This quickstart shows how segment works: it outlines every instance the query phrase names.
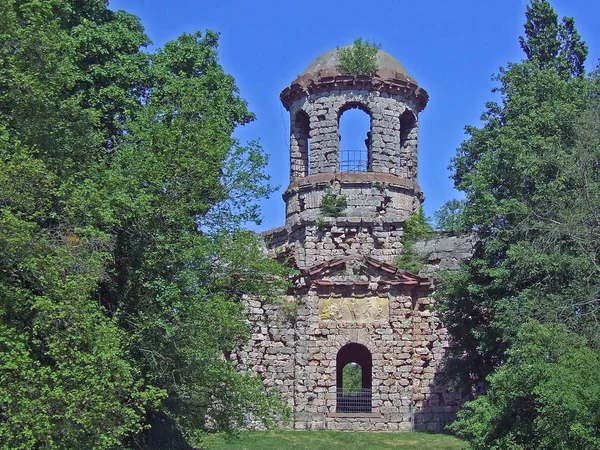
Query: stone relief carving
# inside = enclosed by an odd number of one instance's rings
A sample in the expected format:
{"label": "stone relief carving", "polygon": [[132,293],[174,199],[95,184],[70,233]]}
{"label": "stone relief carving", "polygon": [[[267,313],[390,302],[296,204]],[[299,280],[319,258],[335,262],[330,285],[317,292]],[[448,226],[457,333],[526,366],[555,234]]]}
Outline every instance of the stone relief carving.
{"label": "stone relief carving", "polygon": [[375,297],[369,297],[367,298],[335,298],[321,299],[320,304],[320,316],[321,320],[330,320],[345,323],[356,323],[358,324],[379,322],[389,319],[389,302],[387,298]]}

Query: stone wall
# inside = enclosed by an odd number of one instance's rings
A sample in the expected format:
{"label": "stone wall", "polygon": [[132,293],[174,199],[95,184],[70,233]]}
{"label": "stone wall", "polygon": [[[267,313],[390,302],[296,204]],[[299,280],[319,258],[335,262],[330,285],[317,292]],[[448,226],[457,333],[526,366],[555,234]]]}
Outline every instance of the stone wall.
{"label": "stone wall", "polygon": [[466,261],[472,257],[477,243],[477,239],[475,233],[449,232],[440,232],[429,238],[421,240],[415,243],[414,250],[418,256],[422,257],[425,261],[425,265],[419,274],[423,276],[431,276],[440,271],[447,270],[457,270],[462,262]]}
{"label": "stone wall", "polygon": [[309,168],[308,164],[309,156],[309,148],[310,128],[308,115],[304,111],[300,110],[291,116],[290,135],[290,180],[295,180],[309,175]]}
{"label": "stone wall", "polygon": [[[402,252],[403,223],[384,219],[368,220],[356,217],[344,217],[342,218],[321,218],[321,224],[309,223],[292,227],[280,227],[262,234],[273,257],[284,256],[300,269],[305,269],[336,257],[356,255],[370,256],[394,266],[398,257]],[[416,242],[414,248],[417,256],[424,259],[425,265],[418,275],[426,277],[433,276],[439,271],[448,270],[457,270],[461,264],[471,258],[478,242],[475,233],[442,232]]]}
{"label": "stone wall", "polygon": [[[240,367],[262,375],[267,386],[280,389],[285,400],[295,412],[293,427],[297,429],[318,429],[396,431],[409,431],[413,417],[415,430],[441,431],[452,420],[463,401],[461,395],[450,391],[438,378],[449,343],[447,333],[436,311],[432,276],[439,270],[456,269],[460,263],[472,256],[476,241],[472,234],[442,233],[414,245],[427,264],[418,277],[395,269],[395,262],[402,249],[403,222],[375,220],[338,218],[328,220],[319,227],[313,224],[282,227],[265,234],[274,255],[284,255],[302,273],[295,281],[295,295],[285,296],[283,302],[299,304],[298,312],[289,318],[281,306],[263,304],[257,301],[249,303],[250,321],[254,329],[251,341],[240,355]],[[358,343],[367,347],[372,357],[372,414],[336,413],[336,355],[347,343]],[[355,315],[347,315],[353,307]]]}
{"label": "stone wall", "polygon": [[[290,184],[283,196],[286,203],[286,226],[265,233],[264,238],[273,257],[297,269],[293,287],[277,304],[268,304],[259,299],[245,299],[252,335],[247,345],[232,354],[241,369],[261,376],[266,386],[277,389],[294,412],[293,428],[386,431],[409,431],[414,423],[415,429],[439,431],[452,420],[462,401],[460,396],[450,392],[437,378],[450,342],[435,307],[433,274],[438,270],[456,267],[472,250],[474,244],[468,237],[447,235],[418,243],[416,249],[428,261],[421,276],[396,269],[396,260],[403,250],[402,239],[406,220],[421,207],[424,197],[417,182],[418,134],[418,114],[426,106],[428,95],[390,54],[382,56],[383,65],[374,75],[355,75],[340,74],[335,59],[338,51],[331,51],[319,58],[281,94],[280,98],[290,114]],[[370,132],[366,142],[368,167],[366,172],[340,173],[340,147],[339,120],[344,111],[358,107],[370,116]],[[371,396],[371,407],[355,413],[340,406],[341,365],[354,361],[368,372],[362,386]],[[346,204],[341,218],[322,210],[323,197],[328,192],[345,198]]]}
{"label": "stone wall", "polygon": [[403,234],[402,226],[395,221],[375,220],[367,221],[361,218],[344,217],[346,218],[323,218],[319,224],[311,223],[290,228],[283,227],[264,234],[274,257],[278,257],[282,260],[286,260],[302,270],[337,257],[356,255],[362,255],[371,256],[385,262],[393,264],[402,250],[401,238]]}
{"label": "stone wall", "polygon": [[[232,354],[233,359],[237,359],[238,367],[242,370],[247,371],[259,376],[263,379],[266,388],[279,390],[290,408],[294,407],[296,348],[296,337],[297,333],[291,320],[281,305],[271,304],[262,299],[244,298],[251,331],[250,341],[243,348]],[[285,299],[290,302],[295,299]]]}
{"label": "stone wall", "polygon": [[[284,302],[298,302],[300,307],[292,319],[285,314],[283,306],[267,305],[257,300],[247,301],[253,333],[249,343],[237,356],[241,368],[263,376],[266,386],[278,388],[284,399],[295,412],[293,429],[325,429],[379,431],[410,431],[412,411],[416,430],[439,430],[452,421],[462,399],[437,382],[436,376],[448,345],[447,334],[435,312],[435,304],[430,295],[432,287],[426,282],[416,283],[410,280],[395,284],[378,269],[357,257],[333,267],[324,265],[315,276],[304,274],[300,285],[308,287],[306,293],[284,298]],[[361,414],[336,413],[336,354],[347,343],[359,343],[367,347],[372,357],[372,412]],[[337,313],[332,312],[332,305],[340,305]]]}
{"label": "stone wall", "polygon": [[328,216],[322,209],[323,196],[328,193],[343,197],[347,204],[343,211],[343,216],[361,218],[371,220],[379,218],[395,220],[402,223],[414,212],[419,209],[423,196],[418,185],[414,182],[393,176],[373,173],[337,173],[312,175],[290,185],[283,195],[286,205],[286,225],[291,226],[300,222],[315,222]]}

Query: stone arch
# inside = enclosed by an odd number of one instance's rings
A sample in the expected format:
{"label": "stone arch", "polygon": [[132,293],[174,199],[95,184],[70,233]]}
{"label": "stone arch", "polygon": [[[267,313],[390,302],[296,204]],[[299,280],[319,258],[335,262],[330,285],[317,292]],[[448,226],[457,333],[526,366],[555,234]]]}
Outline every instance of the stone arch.
{"label": "stone arch", "polygon": [[416,116],[413,111],[407,108],[400,116],[400,140],[399,144],[400,150],[400,175],[405,178],[414,179],[417,177],[417,151],[418,122]]}
{"label": "stone arch", "polygon": [[[336,356],[336,411],[342,413],[370,413],[372,410],[372,388],[373,370],[372,354],[366,346],[358,343],[352,342],[341,347]],[[343,388],[343,370],[346,365],[352,363],[358,364],[361,368],[362,389],[356,392],[345,392]]]}
{"label": "stone arch", "polygon": [[[337,112],[337,123],[339,144],[338,149],[339,156],[340,172],[365,172],[371,170],[371,159],[372,161],[371,151],[373,115],[372,112],[365,103],[358,101],[349,101],[342,105]],[[364,146],[360,145],[350,145],[355,148],[345,147],[342,139],[340,127],[342,117],[348,110],[359,110],[366,114],[369,119],[368,131],[364,135]]]}
{"label": "stone arch", "polygon": [[300,109],[291,115],[290,152],[290,177],[292,181],[310,175],[310,119],[308,114],[304,110]]}

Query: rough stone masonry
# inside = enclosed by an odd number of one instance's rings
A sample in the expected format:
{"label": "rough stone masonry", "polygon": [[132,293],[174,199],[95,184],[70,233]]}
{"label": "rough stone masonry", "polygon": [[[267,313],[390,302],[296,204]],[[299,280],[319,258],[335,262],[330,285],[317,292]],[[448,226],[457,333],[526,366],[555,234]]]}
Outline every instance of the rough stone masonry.
{"label": "rough stone masonry", "polygon": [[[420,275],[397,269],[396,260],[403,250],[402,240],[405,221],[421,208],[424,197],[417,180],[418,144],[418,116],[428,102],[428,95],[393,56],[378,50],[379,71],[370,77],[341,75],[336,49],[319,56],[280,96],[290,115],[290,184],[283,196],[286,206],[286,225],[263,234],[270,254],[295,267],[299,273],[287,295],[277,305],[249,297],[246,302],[253,333],[247,345],[235,353],[240,369],[258,374],[268,388],[277,388],[294,412],[294,429],[315,429],[405,431],[415,429],[439,431],[452,420],[463,399],[438,380],[438,374],[449,344],[447,334],[436,313],[433,276],[438,269],[452,269],[472,254],[474,243],[470,236],[446,234],[415,246],[428,261]],[[370,116],[370,131],[365,142],[365,170],[341,171],[339,120],[346,109],[360,108]],[[359,393],[342,390],[344,366],[351,362],[360,365],[362,385]],[[342,210],[332,218],[323,208],[324,195],[344,200]]]}

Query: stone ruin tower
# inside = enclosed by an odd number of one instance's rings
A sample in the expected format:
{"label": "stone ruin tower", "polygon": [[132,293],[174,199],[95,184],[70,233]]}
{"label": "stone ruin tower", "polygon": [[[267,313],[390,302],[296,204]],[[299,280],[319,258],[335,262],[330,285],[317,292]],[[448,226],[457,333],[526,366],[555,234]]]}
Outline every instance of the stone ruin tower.
{"label": "stone ruin tower", "polygon": [[[453,419],[461,398],[438,383],[436,375],[448,344],[446,333],[434,311],[433,278],[398,270],[396,260],[403,250],[403,231],[406,220],[421,207],[424,197],[417,180],[419,114],[428,103],[428,95],[393,56],[378,50],[378,71],[373,76],[340,74],[337,49],[320,56],[280,94],[281,101],[290,114],[290,183],[283,196],[286,206],[286,225],[263,234],[270,253],[297,269],[294,286],[279,304],[270,304],[257,299],[246,300],[253,333],[250,342],[236,356],[241,368],[261,375],[267,387],[278,388],[294,412],[293,427],[297,429],[319,429],[407,431],[413,429],[440,430]],[[370,115],[370,128],[363,150],[347,150],[340,146],[339,121],[342,113],[356,107]],[[430,244],[431,264],[444,266],[445,250],[439,243]],[[358,386],[344,388],[352,370],[359,373]]]}

